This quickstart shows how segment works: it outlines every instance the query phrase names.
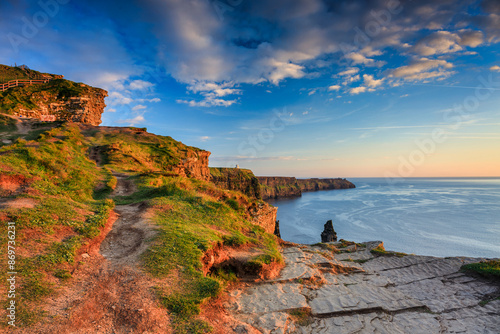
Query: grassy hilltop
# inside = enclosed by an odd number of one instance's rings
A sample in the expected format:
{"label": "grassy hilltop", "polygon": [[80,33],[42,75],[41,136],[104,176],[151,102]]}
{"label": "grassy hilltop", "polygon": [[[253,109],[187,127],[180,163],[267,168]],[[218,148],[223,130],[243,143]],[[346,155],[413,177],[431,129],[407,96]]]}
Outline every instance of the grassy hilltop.
{"label": "grassy hilltop", "polygon": [[[103,239],[103,233],[113,220],[113,210],[116,205],[140,204],[147,207],[149,220],[157,231],[140,259],[140,267],[155,285],[156,297],[169,312],[171,324],[175,332],[207,332],[210,326],[196,316],[207,299],[217,297],[227,283],[242,274],[258,275],[269,266],[282,263],[276,238],[251,222],[249,208],[262,202],[239,192],[221,189],[212,183],[190,174],[186,162],[203,155],[205,151],[185,145],[170,138],[147,133],[144,129],[96,127],[71,123],[31,123],[31,130],[23,134],[16,132],[16,122],[11,118],[2,115],[0,125],[12,143],[0,145],[0,219],[4,226],[9,222],[16,222],[18,286],[18,301],[17,325],[23,327],[49,321],[42,306],[47,298],[56,298],[63,289],[72,288],[73,277],[82,265],[82,254]],[[254,249],[253,256],[245,258],[239,271],[232,267],[217,266],[217,261],[207,261],[207,254],[217,257],[217,251],[223,249],[235,250],[240,248]],[[117,172],[133,184],[134,193],[109,197],[117,184]],[[0,237],[0,248],[6,249],[7,238],[4,232]],[[0,284],[5,288],[6,274],[3,270]]]}

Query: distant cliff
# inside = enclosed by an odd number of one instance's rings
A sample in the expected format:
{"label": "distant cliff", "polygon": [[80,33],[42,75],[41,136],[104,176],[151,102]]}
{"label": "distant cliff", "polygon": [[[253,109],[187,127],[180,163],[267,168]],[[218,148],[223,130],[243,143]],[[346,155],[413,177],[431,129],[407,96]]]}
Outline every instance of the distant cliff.
{"label": "distant cliff", "polygon": [[261,195],[264,200],[269,199],[273,199],[287,197],[294,197],[301,196],[302,192],[335,189],[344,189],[355,188],[355,185],[346,179],[337,178],[317,179],[319,178],[303,179],[297,179],[294,177],[257,177],[261,185]]}
{"label": "distant cliff", "polygon": [[251,198],[261,199],[259,180],[255,177],[252,171],[247,169],[231,168],[210,168],[211,179],[214,184],[221,188],[239,191]]}
{"label": "distant cliff", "polygon": [[[0,91],[0,112],[12,115],[35,118],[50,121],[68,121],[96,125],[101,124],[101,116],[106,105],[104,99],[109,94],[105,90],[63,79],[62,76],[41,73],[33,70],[23,71],[18,68],[0,65],[0,78],[5,82],[9,82],[16,86]],[[23,74],[28,77],[17,80],[11,80],[14,74],[17,76]],[[28,82],[33,78],[33,85]]]}

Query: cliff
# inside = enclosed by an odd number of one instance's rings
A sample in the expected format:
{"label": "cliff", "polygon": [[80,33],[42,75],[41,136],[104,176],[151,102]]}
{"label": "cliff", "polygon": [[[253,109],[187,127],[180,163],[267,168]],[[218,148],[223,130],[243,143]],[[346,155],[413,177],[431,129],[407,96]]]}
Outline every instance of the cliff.
{"label": "cliff", "polygon": [[224,189],[240,191],[246,195],[250,198],[261,199],[259,180],[255,177],[252,171],[247,169],[231,168],[210,168],[211,177],[211,181],[219,187]]}
{"label": "cliff", "polygon": [[[9,311],[20,333],[77,332],[174,332],[172,323],[181,332],[192,332],[191,328],[210,328],[209,323],[197,315],[212,304],[209,300],[220,295],[224,288],[223,282],[241,277],[255,279],[275,276],[283,264],[278,238],[272,235],[277,209],[262,201],[235,190],[227,190],[212,183],[208,162],[210,152],[186,145],[167,136],[158,136],[139,128],[99,127],[86,124],[63,122],[41,122],[33,119],[7,117],[4,122],[0,116],[0,135],[6,134],[16,139],[0,147],[0,223],[15,229],[16,247],[16,317]],[[230,180],[231,171],[226,171],[226,184],[256,191],[255,178],[250,171],[237,171],[239,185]],[[6,305],[12,298],[5,294],[0,297],[0,303]],[[7,249],[7,237],[0,240],[1,248]],[[0,285],[1,291],[8,291],[6,279]],[[7,308],[0,310],[0,317],[7,318]],[[7,257],[0,261],[3,267],[7,267]],[[88,314],[90,308],[98,311]]]}
{"label": "cliff", "polygon": [[340,189],[344,189],[355,188],[355,185],[349,181],[345,179],[337,178],[328,178],[324,179],[313,178],[309,179],[297,179],[297,183],[299,186],[302,192],[315,191],[323,190]]}
{"label": "cliff", "polygon": [[28,72],[2,65],[0,68],[0,77],[5,83],[7,79],[11,79],[14,74],[18,77],[17,71],[20,71],[30,78],[26,80],[46,80],[32,84],[27,83],[0,91],[0,112],[12,115],[34,118],[52,121],[68,121],[96,125],[101,124],[101,116],[106,105],[104,100],[107,95],[107,91],[89,86],[82,83],[76,83],[68,80],[62,79],[62,76],[48,74],[44,74],[31,70]]}
{"label": "cliff", "polygon": [[336,178],[320,179],[316,178],[306,179],[297,179],[294,177],[257,177],[261,185],[261,195],[264,200],[269,199],[273,199],[287,197],[294,197],[301,196],[302,192],[336,189],[344,189],[355,188],[355,185],[346,179]]}
{"label": "cliff", "polygon": [[294,197],[301,196],[301,190],[299,186],[295,177],[257,177],[261,185],[261,195],[264,200],[269,199],[274,199],[282,197]]}

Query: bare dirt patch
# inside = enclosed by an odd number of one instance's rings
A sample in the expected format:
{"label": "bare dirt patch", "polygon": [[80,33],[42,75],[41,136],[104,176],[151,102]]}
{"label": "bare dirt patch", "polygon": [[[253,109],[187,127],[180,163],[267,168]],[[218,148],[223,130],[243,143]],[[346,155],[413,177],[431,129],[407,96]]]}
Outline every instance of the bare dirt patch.
{"label": "bare dirt patch", "polygon": [[14,199],[5,201],[0,201],[0,208],[3,209],[5,208],[12,209],[33,208],[39,203],[35,200],[30,198],[18,198]]}
{"label": "bare dirt patch", "polygon": [[21,191],[27,185],[28,181],[24,176],[20,175],[12,175],[0,174],[0,195],[4,196],[8,196],[13,195]]}

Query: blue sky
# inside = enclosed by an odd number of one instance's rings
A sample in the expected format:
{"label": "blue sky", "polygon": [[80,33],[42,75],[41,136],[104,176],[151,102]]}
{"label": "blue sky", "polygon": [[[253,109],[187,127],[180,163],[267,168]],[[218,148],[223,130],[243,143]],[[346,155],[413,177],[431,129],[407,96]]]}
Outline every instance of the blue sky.
{"label": "blue sky", "polygon": [[168,135],[187,144],[211,151],[211,165],[248,167],[258,175],[282,175],[302,177],[347,177],[500,176],[500,2],[494,0],[472,1],[441,0],[437,1],[360,0],[342,1],[310,0],[214,0],[79,1],[69,0],[7,1],[0,3],[0,64],[25,64],[40,71],[62,74],[68,79],[103,88],[109,91],[102,125],[141,126],[156,134]]}

